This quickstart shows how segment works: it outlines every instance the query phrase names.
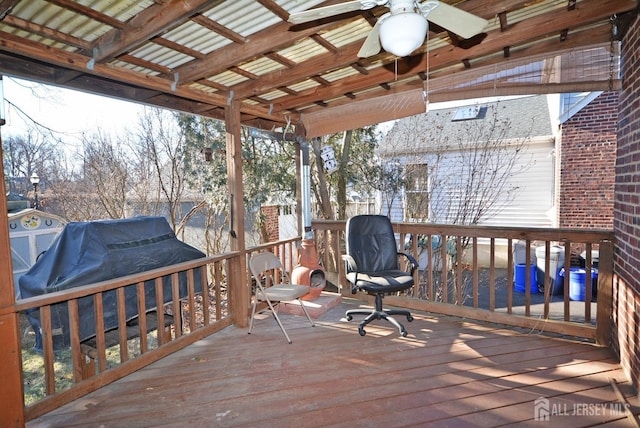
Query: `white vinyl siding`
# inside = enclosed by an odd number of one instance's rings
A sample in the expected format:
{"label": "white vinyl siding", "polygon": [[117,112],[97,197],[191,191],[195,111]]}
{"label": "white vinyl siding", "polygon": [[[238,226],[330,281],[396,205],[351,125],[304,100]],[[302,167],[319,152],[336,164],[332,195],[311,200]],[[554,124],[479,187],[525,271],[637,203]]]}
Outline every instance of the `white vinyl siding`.
{"label": "white vinyl siding", "polygon": [[526,171],[513,175],[512,180],[518,189],[512,202],[501,207],[499,211],[480,223],[482,225],[518,227],[554,227],[554,165],[555,159],[553,155],[554,143],[550,141],[545,144],[541,143],[529,145],[526,151],[531,156],[532,164]]}

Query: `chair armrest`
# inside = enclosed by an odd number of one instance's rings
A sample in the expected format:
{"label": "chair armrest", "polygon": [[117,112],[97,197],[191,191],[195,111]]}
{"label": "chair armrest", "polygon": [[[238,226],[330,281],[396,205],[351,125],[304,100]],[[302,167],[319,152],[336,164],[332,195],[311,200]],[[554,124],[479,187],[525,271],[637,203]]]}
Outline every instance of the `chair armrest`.
{"label": "chair armrest", "polygon": [[347,272],[353,272],[358,270],[357,265],[353,257],[349,255],[343,255],[342,258],[344,262],[345,260],[345,267]]}
{"label": "chair armrest", "polygon": [[345,264],[345,269],[346,273],[352,272],[356,273],[354,282],[351,285],[351,290],[352,294],[356,294],[357,293],[357,289],[355,285],[357,283],[358,271],[357,265],[353,257],[349,255],[343,255],[342,258],[344,260]]}
{"label": "chair armrest", "polygon": [[411,266],[411,269],[410,274],[413,275],[415,269],[419,267],[419,265],[415,258],[410,254],[402,252],[398,252],[398,256],[399,255],[406,257],[409,261]]}

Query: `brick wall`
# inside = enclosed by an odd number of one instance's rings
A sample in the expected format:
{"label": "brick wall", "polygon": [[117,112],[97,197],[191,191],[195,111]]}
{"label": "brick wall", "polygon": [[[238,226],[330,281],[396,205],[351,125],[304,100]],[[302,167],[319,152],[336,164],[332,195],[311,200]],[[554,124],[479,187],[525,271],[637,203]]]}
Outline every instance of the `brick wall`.
{"label": "brick wall", "polygon": [[562,133],[559,210],[559,227],[575,228],[613,229],[613,213],[616,149],[616,134],[618,114],[618,92],[605,92],[598,97],[562,125]]}
{"label": "brick wall", "polygon": [[614,260],[614,271],[612,327],[612,347],[618,353],[623,368],[635,387],[639,390],[640,366],[640,226],[640,35],[640,18],[637,16],[624,36],[622,47],[622,72],[623,80],[619,98],[618,142],[614,207],[614,229],[616,237]]}
{"label": "brick wall", "polygon": [[263,233],[263,241],[265,238],[267,242],[279,241],[279,206],[262,206],[261,210],[264,216]]}

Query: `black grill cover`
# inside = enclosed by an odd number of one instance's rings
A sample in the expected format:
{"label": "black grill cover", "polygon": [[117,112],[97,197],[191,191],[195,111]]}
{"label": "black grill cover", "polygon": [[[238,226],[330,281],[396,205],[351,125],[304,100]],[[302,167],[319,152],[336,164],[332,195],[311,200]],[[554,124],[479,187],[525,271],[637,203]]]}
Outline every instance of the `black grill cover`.
{"label": "black grill cover", "polygon": [[[22,299],[99,282],[199,258],[205,257],[204,253],[178,240],[164,217],[137,217],[129,219],[68,223],[58,237],[27,273],[18,279]],[[68,308],[66,302],[52,306],[52,324],[55,350],[70,347]],[[78,300],[81,341],[94,336],[96,327],[93,295]],[[106,330],[118,327],[116,291],[103,292],[104,325]],[[126,319],[130,320],[138,315],[137,289],[134,284],[125,288]],[[42,343],[39,310],[35,310],[27,314],[36,335],[35,350],[42,351]],[[149,280],[145,285],[145,301],[146,311],[156,308],[155,283]],[[172,289],[169,275],[163,279],[163,303],[172,302]],[[180,282],[179,293],[181,298],[186,297],[188,292],[186,271],[179,274]],[[201,273],[196,271],[194,277],[195,292],[202,292]]]}

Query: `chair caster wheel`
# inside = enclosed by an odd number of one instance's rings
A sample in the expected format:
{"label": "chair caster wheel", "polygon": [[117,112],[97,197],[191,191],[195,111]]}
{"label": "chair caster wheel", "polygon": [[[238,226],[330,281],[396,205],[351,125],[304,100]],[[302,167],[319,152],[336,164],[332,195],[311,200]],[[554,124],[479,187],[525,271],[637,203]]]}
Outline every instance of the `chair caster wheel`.
{"label": "chair caster wheel", "polygon": [[347,314],[346,317],[347,321],[351,321],[353,318],[352,316]]}
{"label": "chair caster wheel", "polygon": [[401,336],[403,337],[407,337],[407,331],[401,331]]}
{"label": "chair caster wheel", "polygon": [[407,315],[407,317],[406,317],[408,322],[412,322],[414,319],[411,315]]}
{"label": "chair caster wheel", "polygon": [[360,335],[361,336],[365,336],[366,334],[366,330],[365,332],[364,327],[360,326],[359,325],[358,331]]}

